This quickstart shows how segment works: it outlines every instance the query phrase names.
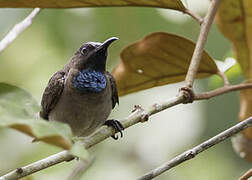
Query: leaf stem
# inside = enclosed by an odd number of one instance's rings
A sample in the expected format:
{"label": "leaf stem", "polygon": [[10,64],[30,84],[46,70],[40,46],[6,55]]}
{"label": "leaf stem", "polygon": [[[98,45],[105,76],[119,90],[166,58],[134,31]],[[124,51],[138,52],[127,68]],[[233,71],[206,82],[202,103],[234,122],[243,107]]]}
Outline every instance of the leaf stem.
{"label": "leaf stem", "polygon": [[217,74],[218,75],[222,78],[224,85],[225,86],[229,86],[230,84],[228,79],[225,73],[220,71],[218,71]]}
{"label": "leaf stem", "polygon": [[189,9],[185,9],[184,13],[190,16],[194,19],[201,25],[203,21],[203,18],[194,12]]}

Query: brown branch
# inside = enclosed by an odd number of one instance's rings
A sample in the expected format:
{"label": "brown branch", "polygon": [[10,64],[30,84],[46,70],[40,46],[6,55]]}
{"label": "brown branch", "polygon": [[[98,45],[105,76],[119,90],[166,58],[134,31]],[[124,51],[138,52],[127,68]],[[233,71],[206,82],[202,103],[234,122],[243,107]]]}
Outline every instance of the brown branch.
{"label": "brown branch", "polygon": [[252,169],[251,169],[248,171],[237,180],[246,180],[250,178],[251,176],[252,178]]}
{"label": "brown branch", "polygon": [[225,86],[221,88],[213,90],[208,92],[202,93],[195,95],[194,100],[200,100],[207,99],[217,96],[221,95],[228,92],[240,90],[245,89],[252,88],[252,83],[243,83],[241,84],[235,85],[231,85]]}
{"label": "brown branch", "polygon": [[249,118],[224,131],[208,140],[189,150],[184,152],[181,154],[177,156],[168,162],[167,162],[151,171],[137,179],[140,180],[148,180],[152,179],[157,176],[180,164],[185,161],[189,160],[193,158],[200,153],[221,142],[225,140],[235,134],[251,126],[252,126],[252,117]]}
{"label": "brown branch", "polygon": [[203,52],[205,43],[206,43],[208,34],[209,31],[215,16],[218,7],[221,0],[212,0],[212,2],[206,15],[204,18],[203,22],[201,25],[201,27],[197,42],[195,48],[187,74],[185,80],[185,84],[187,88],[192,88],[194,80],[195,80],[198,69]]}

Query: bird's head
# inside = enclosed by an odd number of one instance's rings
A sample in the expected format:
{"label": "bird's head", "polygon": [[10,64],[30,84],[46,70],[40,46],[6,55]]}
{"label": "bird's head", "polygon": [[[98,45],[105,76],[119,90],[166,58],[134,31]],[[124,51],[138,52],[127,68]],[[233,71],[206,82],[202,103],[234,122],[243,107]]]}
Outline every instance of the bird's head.
{"label": "bird's head", "polygon": [[75,54],[73,59],[75,67],[79,69],[80,70],[84,69],[89,68],[100,71],[105,71],[106,62],[107,58],[107,50],[110,45],[113,41],[117,40],[119,38],[113,37],[112,37],[103,42],[104,43],[96,42],[88,42],[84,44],[79,48]]}

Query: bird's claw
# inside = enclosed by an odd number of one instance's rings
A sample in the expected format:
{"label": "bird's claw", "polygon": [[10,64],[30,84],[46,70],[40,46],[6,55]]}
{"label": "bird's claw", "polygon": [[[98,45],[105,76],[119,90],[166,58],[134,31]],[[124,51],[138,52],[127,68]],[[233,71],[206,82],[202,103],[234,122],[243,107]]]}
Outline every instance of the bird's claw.
{"label": "bird's claw", "polygon": [[[113,120],[109,120],[105,121],[105,125],[112,127],[115,129],[116,133],[119,132],[122,139],[123,135],[122,130],[124,130],[124,128],[122,124],[117,120],[111,119]],[[117,140],[118,138],[118,136],[114,134],[115,135],[110,136],[114,139]]]}

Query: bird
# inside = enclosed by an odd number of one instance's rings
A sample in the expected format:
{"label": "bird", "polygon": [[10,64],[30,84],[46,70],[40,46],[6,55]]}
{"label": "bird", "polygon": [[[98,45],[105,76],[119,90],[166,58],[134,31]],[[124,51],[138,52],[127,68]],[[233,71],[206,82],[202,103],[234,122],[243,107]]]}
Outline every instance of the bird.
{"label": "bird", "polygon": [[[119,38],[111,37],[102,43],[98,42],[88,42],[83,44],[75,53],[65,66],[60,70],[53,74],[48,83],[47,87],[46,87],[42,96],[41,104],[40,117],[49,121],[59,121],[68,124],[71,128],[73,135],[83,137],[90,135],[100,126],[105,125],[113,127],[116,133],[120,132],[121,137],[123,136],[122,131],[124,129],[122,124],[117,120],[107,120],[112,110],[119,102],[115,78],[106,70],[106,64],[108,53],[108,48],[111,44],[113,42]],[[112,135],[113,139],[118,139],[118,136]]]}

